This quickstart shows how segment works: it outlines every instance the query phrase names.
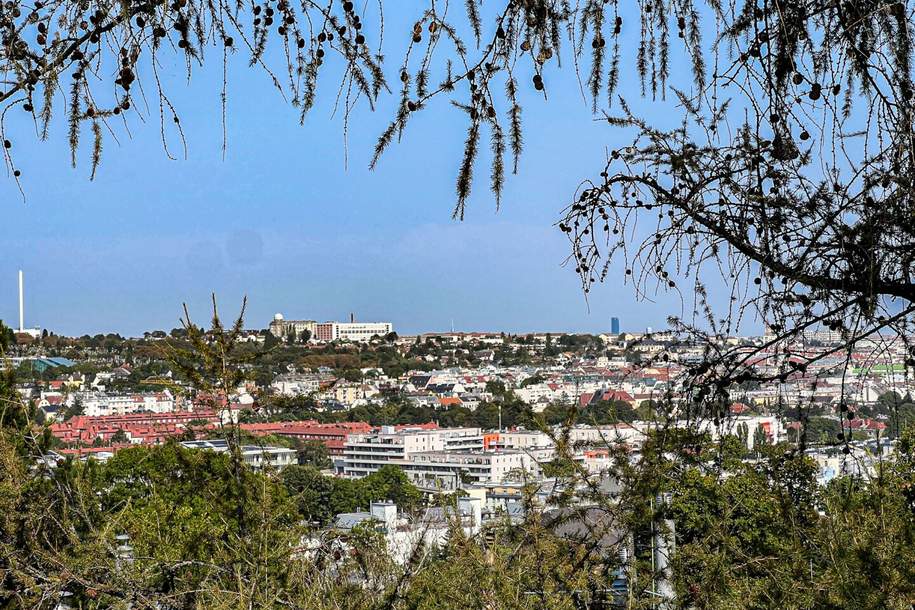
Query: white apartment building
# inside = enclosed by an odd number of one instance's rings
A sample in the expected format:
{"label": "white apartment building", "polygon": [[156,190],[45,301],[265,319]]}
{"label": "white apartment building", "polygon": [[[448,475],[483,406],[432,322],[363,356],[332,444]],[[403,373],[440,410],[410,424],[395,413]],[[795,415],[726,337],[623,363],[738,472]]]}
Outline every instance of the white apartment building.
{"label": "white apartment building", "polygon": [[515,449],[520,450],[555,446],[549,435],[541,431],[519,430],[511,431],[501,432],[487,436],[488,445],[487,448],[492,449],[510,450]]}
{"label": "white apartment building", "polygon": [[376,472],[385,465],[392,464],[402,466],[409,461],[411,455],[424,452],[483,450],[483,437],[480,428],[456,428],[440,430],[409,428],[399,430],[386,426],[380,432],[365,434],[352,434],[347,437],[343,451],[343,473],[347,476],[360,478]]}
{"label": "white apartment building", "polygon": [[431,451],[411,454],[409,460],[400,465],[414,484],[425,490],[453,491],[467,485],[492,482],[501,482],[511,473],[532,470],[532,458],[522,451]]}
{"label": "white apartment building", "polygon": [[92,417],[111,415],[122,415],[139,412],[165,413],[174,411],[175,401],[171,393],[166,390],[161,392],[123,395],[113,395],[102,392],[82,392],[75,395],[74,399],[81,402],[84,415]]}
{"label": "white apartment building", "polygon": [[[419,546],[427,548],[439,548],[445,544],[452,533],[455,525],[459,526],[468,538],[475,536],[481,531],[482,519],[483,497],[459,497],[456,506],[436,507],[428,508],[421,514],[411,519],[398,514],[397,506],[389,502],[371,502],[369,511],[338,514],[333,527],[341,531],[350,531],[361,524],[371,523],[375,530],[383,533],[387,549],[396,563],[406,565]],[[342,541],[346,538],[339,538],[335,541],[344,552],[347,547]],[[315,539],[314,546],[321,544]],[[349,556],[345,552],[340,556]]]}
{"label": "white apartment building", "polygon": [[555,384],[539,383],[519,388],[514,389],[514,393],[519,399],[528,404],[532,404],[542,402],[548,402],[556,399],[559,387]]}
{"label": "white apartment building", "polygon": [[699,425],[700,431],[709,432],[714,440],[726,435],[732,435],[745,438],[747,448],[752,450],[755,442],[756,433],[760,430],[770,444],[778,443],[786,437],[786,430],[780,418],[776,416],[769,415],[765,416],[742,416],[726,418],[719,425],[709,420],[703,420]]}
{"label": "white apartment building", "polygon": [[287,374],[276,377],[271,383],[270,387],[275,393],[286,396],[306,395],[319,391],[321,384],[321,378],[319,375],[307,374]]}
{"label": "white apartment building", "polygon": [[486,438],[486,449],[497,451],[519,452],[525,455],[527,459],[525,469],[536,476],[541,476],[541,465],[554,459],[556,454],[555,445],[549,435],[540,431],[516,430],[494,434],[489,434]]}
{"label": "white apartment building", "polygon": [[[296,450],[284,447],[245,445],[240,448],[243,461],[249,467],[256,471],[263,470],[267,465],[279,469],[297,463],[297,454]],[[204,449],[221,453],[229,451],[228,442],[224,439],[213,439],[207,440],[184,441],[180,444],[187,449]]]}
{"label": "white apartment building", "polygon": [[474,451],[483,449],[483,434],[481,428],[450,428],[439,431],[443,434],[444,444],[444,449],[450,451]]}
{"label": "white apartment building", "polygon": [[646,432],[643,424],[636,422],[632,424],[618,424],[602,426],[575,426],[569,430],[569,441],[579,446],[600,447],[615,446],[623,444],[638,448],[646,439]]}

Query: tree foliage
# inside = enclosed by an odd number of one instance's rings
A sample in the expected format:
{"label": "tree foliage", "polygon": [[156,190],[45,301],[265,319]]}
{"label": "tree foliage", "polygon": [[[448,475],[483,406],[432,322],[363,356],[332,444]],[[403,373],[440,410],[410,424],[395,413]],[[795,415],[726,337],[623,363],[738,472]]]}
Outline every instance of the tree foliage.
{"label": "tree foliage", "polygon": [[420,491],[409,482],[402,470],[395,466],[386,466],[365,478],[356,480],[325,476],[313,465],[288,466],[282,473],[282,481],[289,493],[297,503],[299,513],[306,521],[326,525],[331,523],[336,514],[368,509],[371,502],[388,501],[395,502],[401,509],[409,511],[419,506],[420,498]]}

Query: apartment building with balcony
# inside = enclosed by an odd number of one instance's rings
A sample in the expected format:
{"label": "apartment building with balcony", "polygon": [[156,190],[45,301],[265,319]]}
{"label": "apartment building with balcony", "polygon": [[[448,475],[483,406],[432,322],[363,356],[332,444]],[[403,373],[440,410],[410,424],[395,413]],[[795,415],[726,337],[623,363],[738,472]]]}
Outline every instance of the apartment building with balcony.
{"label": "apartment building with balcony", "polygon": [[413,453],[401,466],[413,483],[423,490],[438,490],[450,492],[468,485],[503,481],[510,475],[532,470],[533,462],[530,456],[521,451],[467,451],[433,451]]}
{"label": "apartment building with balcony", "polygon": [[386,425],[380,431],[366,434],[352,434],[348,436],[343,449],[343,475],[360,478],[376,472],[385,465],[392,464],[402,466],[409,462],[410,455],[425,452],[483,450],[483,436],[480,428],[455,428],[440,430],[409,428],[398,430]]}

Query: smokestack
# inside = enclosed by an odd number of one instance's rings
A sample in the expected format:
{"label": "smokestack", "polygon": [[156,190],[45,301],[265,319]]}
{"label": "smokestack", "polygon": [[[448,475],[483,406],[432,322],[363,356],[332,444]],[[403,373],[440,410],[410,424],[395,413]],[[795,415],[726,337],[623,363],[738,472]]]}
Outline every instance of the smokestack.
{"label": "smokestack", "polygon": [[19,279],[19,332],[22,333],[24,332],[24,291],[23,274],[22,270],[19,270],[18,281]]}

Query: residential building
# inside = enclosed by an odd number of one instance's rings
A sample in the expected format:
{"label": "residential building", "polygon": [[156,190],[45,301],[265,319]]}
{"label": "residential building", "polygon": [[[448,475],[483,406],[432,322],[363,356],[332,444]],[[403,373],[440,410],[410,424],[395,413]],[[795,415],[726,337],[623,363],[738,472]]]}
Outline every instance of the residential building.
{"label": "residential building", "polygon": [[382,467],[389,464],[403,465],[408,462],[411,455],[415,453],[451,450],[452,451],[483,450],[483,435],[479,428],[424,429],[408,428],[398,430],[386,425],[380,431],[367,434],[352,434],[347,437],[343,450],[343,474],[352,477],[363,477],[378,471]]}
{"label": "residential building", "polygon": [[[245,445],[240,448],[242,457],[245,464],[255,470],[261,470],[269,465],[274,468],[280,468],[297,463],[297,452],[293,449],[282,447]],[[229,451],[228,442],[224,439],[214,439],[212,440],[199,440],[182,442],[181,445],[190,449],[204,449],[219,452],[225,452]]]}
{"label": "residential building", "polygon": [[290,374],[280,375],[273,379],[270,385],[271,390],[280,395],[289,396],[305,395],[320,391],[323,377],[315,374],[288,373]]}
{"label": "residential building", "polygon": [[419,452],[411,454],[407,460],[399,464],[411,480],[421,489],[430,490],[453,491],[469,484],[503,481],[508,475],[532,470],[532,459],[526,453],[519,451],[471,451],[437,451]]}
{"label": "residential building", "polygon": [[[455,507],[450,506],[429,508],[411,519],[399,513],[396,505],[389,502],[372,502],[368,511],[337,514],[333,528],[341,533],[346,534],[358,526],[370,526],[384,536],[386,546],[395,562],[402,565],[408,562],[418,547],[433,548],[442,547],[455,526],[460,527],[466,536],[471,537],[481,532],[483,499],[474,497],[460,497]],[[345,537],[336,537],[333,543],[342,545]],[[339,556],[345,556],[346,552],[341,552]]]}
{"label": "residential building", "polygon": [[82,392],[76,394],[74,400],[81,402],[83,409],[83,414],[90,417],[113,415],[124,415],[130,413],[142,412],[161,413],[173,411],[175,407],[175,400],[169,389],[159,392],[136,394],[116,395],[103,392]]}
{"label": "residential building", "polygon": [[369,424],[362,422],[319,423],[315,421],[295,421],[287,422],[240,424],[241,429],[256,435],[275,435],[295,438],[305,441],[320,441],[325,447],[329,456],[342,456],[347,437],[352,434],[365,434],[370,432],[372,428]]}
{"label": "residential building", "polygon": [[50,432],[63,443],[84,444],[91,444],[98,438],[106,441],[119,431],[124,431],[132,444],[159,444],[169,438],[183,434],[191,425],[195,428],[215,428],[220,420],[219,414],[215,411],[198,411],[196,412],[137,413],[93,417],[81,416],[73,417],[64,422],[55,422],[49,426]]}

